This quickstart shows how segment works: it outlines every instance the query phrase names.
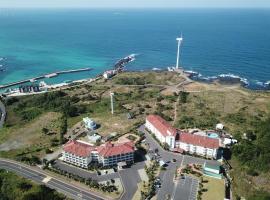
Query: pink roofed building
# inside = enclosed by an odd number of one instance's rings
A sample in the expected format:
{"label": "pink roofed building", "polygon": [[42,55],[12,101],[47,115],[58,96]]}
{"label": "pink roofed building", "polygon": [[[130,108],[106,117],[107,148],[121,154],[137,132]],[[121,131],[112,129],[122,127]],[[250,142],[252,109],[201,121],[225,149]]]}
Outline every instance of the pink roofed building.
{"label": "pink roofed building", "polygon": [[181,149],[191,154],[195,154],[211,158],[216,158],[220,144],[219,143],[219,139],[215,138],[209,138],[208,136],[204,136],[193,134],[188,133],[184,132],[182,132],[181,131],[180,136],[178,141],[176,141],[176,147]]}
{"label": "pink roofed building", "polygon": [[72,140],[65,144],[63,148],[63,161],[79,166],[83,168],[87,168],[90,163],[94,162],[98,163],[103,166],[110,166],[117,165],[118,162],[134,162],[134,157],[135,147],[133,142],[129,142],[113,144],[109,142],[97,147],[92,146],[88,143],[82,141],[76,140],[78,141]]}
{"label": "pink roofed building", "polygon": [[159,116],[157,115],[147,115],[146,120],[145,127],[152,133],[153,133],[158,140],[162,143],[167,143],[171,150],[179,152],[186,152],[212,158],[216,158],[220,146],[218,138],[209,138],[208,136],[204,136],[183,132],[175,128],[169,123]]}
{"label": "pink roofed building", "polygon": [[157,115],[149,115],[146,117],[146,121],[145,126],[148,130],[152,132],[159,141],[164,144],[164,143],[168,144],[170,148],[175,148],[175,139],[178,133],[177,129],[174,128],[174,127],[161,117]]}

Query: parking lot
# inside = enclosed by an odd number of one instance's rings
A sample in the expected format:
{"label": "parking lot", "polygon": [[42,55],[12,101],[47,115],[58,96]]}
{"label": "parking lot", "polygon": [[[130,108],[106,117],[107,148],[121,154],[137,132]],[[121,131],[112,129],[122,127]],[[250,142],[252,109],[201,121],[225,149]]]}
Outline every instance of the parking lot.
{"label": "parking lot", "polygon": [[[101,175],[99,175],[95,172],[93,172],[70,165],[59,160],[57,160],[55,164],[55,166],[70,173],[78,175],[81,177],[87,178],[91,178],[98,181],[99,182],[101,182],[113,179],[120,179],[123,185],[124,190],[124,194],[122,195],[120,199],[125,200],[133,199],[132,198],[133,196],[137,190],[138,186],[138,184],[142,181],[138,171],[142,169],[144,169],[145,164],[144,160],[143,160],[136,162],[130,167],[120,170],[116,172],[110,172],[109,171],[111,170],[99,170],[102,171]],[[109,173],[108,174],[104,173],[106,171],[108,171]]]}
{"label": "parking lot", "polygon": [[172,199],[177,200],[196,200],[198,187],[199,185],[199,181],[197,178],[190,176],[185,176],[185,178],[183,179],[180,178],[177,182],[175,187],[175,191],[173,194]]}

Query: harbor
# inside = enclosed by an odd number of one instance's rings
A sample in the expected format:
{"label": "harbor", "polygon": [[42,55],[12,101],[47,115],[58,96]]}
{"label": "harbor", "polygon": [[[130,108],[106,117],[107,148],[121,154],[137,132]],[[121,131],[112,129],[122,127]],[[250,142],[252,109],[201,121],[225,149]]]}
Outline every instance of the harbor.
{"label": "harbor", "polygon": [[61,74],[73,73],[86,71],[90,71],[93,69],[91,68],[82,68],[80,69],[76,69],[60,71],[56,72],[43,75],[35,77],[28,79],[18,81],[2,85],[0,85],[0,89],[4,89],[10,87],[22,84],[30,82],[34,82],[41,79],[48,78],[52,78]]}
{"label": "harbor", "polygon": [[[94,77],[85,79],[81,79],[72,81],[67,81],[59,83],[53,84],[48,84],[43,80],[41,79],[49,78],[53,78],[61,74],[75,73],[79,72],[90,71],[93,69],[91,68],[86,68],[67,70],[49,73],[50,74],[46,74],[32,78],[18,81],[10,83],[4,85],[0,85],[0,90],[2,89],[6,89],[6,91],[1,95],[10,96],[22,96],[27,95],[38,94],[65,87],[69,87],[75,84],[75,85],[82,84],[88,82],[92,82],[96,80],[98,80],[102,78],[108,79],[112,77],[117,74],[122,72],[127,64],[135,60],[135,53],[120,59],[113,65],[111,69],[103,72],[104,73],[99,74]],[[13,86],[17,86],[17,88],[10,88]],[[42,80],[38,83],[34,83],[38,81],[38,80]],[[26,83],[30,83],[31,84],[26,84]]]}

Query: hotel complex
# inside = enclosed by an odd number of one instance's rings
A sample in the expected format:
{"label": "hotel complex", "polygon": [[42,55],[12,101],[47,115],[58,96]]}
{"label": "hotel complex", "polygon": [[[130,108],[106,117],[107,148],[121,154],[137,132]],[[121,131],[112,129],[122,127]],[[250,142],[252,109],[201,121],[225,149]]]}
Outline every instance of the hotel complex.
{"label": "hotel complex", "polygon": [[92,146],[88,143],[82,141],[76,140],[78,141],[72,140],[64,145],[63,152],[63,159],[64,161],[75,165],[83,168],[87,168],[90,163],[97,163],[103,166],[112,166],[116,165],[120,162],[126,162],[130,163],[134,162],[134,156],[135,148],[133,142],[129,142],[123,143],[113,144],[109,142],[97,147],[96,146]]}
{"label": "hotel complex", "polygon": [[215,138],[211,138],[207,136],[198,135],[180,131],[176,129],[161,117],[157,115],[150,115],[147,116],[145,125],[148,130],[153,133],[158,140],[162,143],[168,144],[171,150],[178,150],[186,152],[191,154],[195,154],[211,158],[216,158],[220,144],[219,143],[219,139]]}

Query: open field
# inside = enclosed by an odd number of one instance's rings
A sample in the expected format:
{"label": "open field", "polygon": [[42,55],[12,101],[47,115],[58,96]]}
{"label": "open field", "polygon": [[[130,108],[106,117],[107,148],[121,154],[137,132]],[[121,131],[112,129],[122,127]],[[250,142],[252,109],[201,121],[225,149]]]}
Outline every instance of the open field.
{"label": "open field", "polygon": [[[12,156],[12,155],[23,151],[24,155],[33,153],[39,155],[44,155],[45,153],[43,150],[50,147],[50,143],[51,139],[57,137],[58,127],[58,120],[59,114],[57,113],[50,112],[42,115],[36,119],[31,123],[23,125],[17,127],[5,128],[1,130],[0,139],[1,142],[0,147],[0,152],[2,151],[3,155]],[[51,131],[51,135],[45,135],[42,131],[43,126],[47,128]],[[11,151],[9,153],[3,153]]]}

